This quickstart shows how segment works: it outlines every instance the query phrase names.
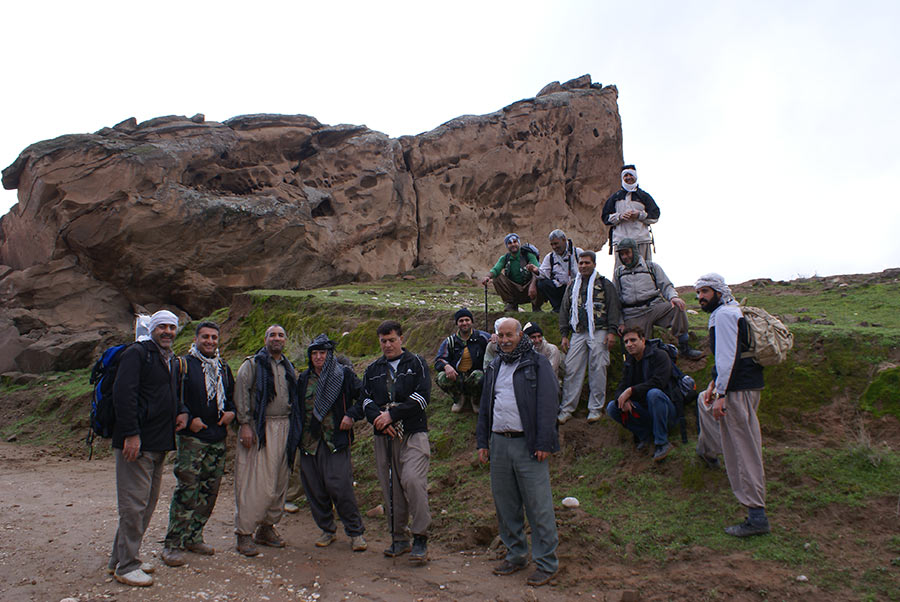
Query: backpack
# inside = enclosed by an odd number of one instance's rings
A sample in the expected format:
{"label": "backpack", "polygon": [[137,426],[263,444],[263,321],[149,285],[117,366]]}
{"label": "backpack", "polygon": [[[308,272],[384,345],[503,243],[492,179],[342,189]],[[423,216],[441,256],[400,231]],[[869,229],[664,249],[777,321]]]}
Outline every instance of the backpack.
{"label": "backpack", "polygon": [[744,306],[742,300],[741,311],[743,316],[747,323],[750,336],[750,350],[741,353],[741,358],[753,358],[760,366],[770,366],[778,364],[784,361],[793,346],[793,335],[782,322],[761,308],[749,306]]}
{"label": "backpack", "polygon": [[[538,262],[540,261],[540,256],[538,248],[534,245],[530,243],[521,243],[519,251],[520,257],[523,257],[527,263],[527,253],[532,253],[535,257]],[[512,253],[506,252],[505,258],[504,269],[508,268],[508,265],[511,258]]]}
{"label": "backpack", "polygon": [[666,343],[659,339],[647,339],[647,348],[659,348],[663,350],[669,355],[672,368],[670,378],[668,394],[676,409],[677,417],[683,443],[687,443],[687,430],[684,409],[685,405],[694,401],[698,395],[694,379],[680,370],[676,364],[678,350],[674,345]]}
{"label": "backpack", "polygon": [[[550,271],[551,281],[553,276],[553,271],[555,264],[555,254],[552,250],[549,255]],[[574,256],[575,252],[575,248],[571,239],[567,239],[566,252]],[[573,272],[571,258],[568,262],[567,268],[570,279],[573,279],[575,275]],[[575,257],[577,263],[578,258]],[[576,268],[575,272],[577,272]]]}

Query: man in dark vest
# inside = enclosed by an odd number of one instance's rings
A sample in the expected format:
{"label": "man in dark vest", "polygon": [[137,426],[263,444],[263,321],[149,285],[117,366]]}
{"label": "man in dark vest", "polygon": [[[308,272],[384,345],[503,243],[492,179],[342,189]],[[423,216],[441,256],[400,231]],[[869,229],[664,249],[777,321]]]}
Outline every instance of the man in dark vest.
{"label": "man in dark vest", "polygon": [[296,378],[293,366],[284,354],[286,335],[284,328],[279,325],[272,325],[265,332],[265,345],[256,354],[245,359],[238,371],[235,388],[235,403],[239,427],[235,463],[235,527],[237,552],[247,556],[256,556],[259,552],[255,544],[284,548],[284,542],[273,526],[281,520],[289,475],[288,453],[289,439],[293,439],[295,448],[300,432],[300,414],[297,402]]}

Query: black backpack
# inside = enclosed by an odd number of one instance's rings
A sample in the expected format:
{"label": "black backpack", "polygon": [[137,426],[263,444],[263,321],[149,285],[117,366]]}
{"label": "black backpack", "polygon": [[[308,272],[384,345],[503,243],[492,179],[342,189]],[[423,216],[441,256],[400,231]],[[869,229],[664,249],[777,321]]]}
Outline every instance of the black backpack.
{"label": "black backpack", "polygon": [[647,339],[647,348],[658,348],[663,350],[669,355],[672,367],[668,393],[676,411],[682,442],[687,444],[687,430],[684,409],[685,405],[693,402],[698,396],[693,378],[680,370],[676,364],[678,350],[674,345],[666,343],[659,339]]}
{"label": "black backpack", "polygon": [[[527,254],[529,253],[533,254],[538,262],[540,262],[540,256],[538,248],[534,245],[530,243],[521,243],[519,251],[520,256],[527,262],[528,261]],[[508,269],[508,267],[512,254],[508,251],[505,256],[504,269]]]}

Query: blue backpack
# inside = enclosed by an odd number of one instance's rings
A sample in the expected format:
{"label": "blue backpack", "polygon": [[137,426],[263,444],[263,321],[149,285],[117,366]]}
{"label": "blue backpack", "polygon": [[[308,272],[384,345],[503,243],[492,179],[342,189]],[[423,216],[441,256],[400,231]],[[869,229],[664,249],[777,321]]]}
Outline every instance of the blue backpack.
{"label": "blue backpack", "polygon": [[113,400],[113,387],[122,353],[130,344],[121,344],[106,349],[94,365],[90,377],[90,383],[93,387],[90,417],[90,424],[91,430],[88,436],[88,444],[92,443],[94,435],[104,438],[111,438],[115,422],[115,414]]}

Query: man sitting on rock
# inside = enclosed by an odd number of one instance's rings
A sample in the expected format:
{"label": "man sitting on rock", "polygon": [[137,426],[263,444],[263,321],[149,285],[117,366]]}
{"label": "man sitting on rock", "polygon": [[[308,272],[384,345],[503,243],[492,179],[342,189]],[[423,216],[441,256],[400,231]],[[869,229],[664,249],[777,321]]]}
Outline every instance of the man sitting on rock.
{"label": "man sitting on rock", "polygon": [[467,401],[472,404],[473,410],[477,415],[483,377],[483,362],[490,335],[486,332],[473,328],[473,315],[469,309],[461,308],[453,315],[459,331],[447,337],[441,344],[434,364],[437,385],[454,399],[450,410],[456,414],[463,410]]}
{"label": "man sitting on rock", "polygon": [[607,404],[606,412],[610,417],[633,433],[637,442],[637,449],[641,451],[646,448],[652,438],[655,445],[654,461],[661,462],[673,448],[668,439],[669,423],[676,419],[676,409],[669,396],[669,386],[672,374],[672,366],[668,353],[660,347],[649,347],[641,327],[633,326],[625,329],[623,340],[627,353],[622,380],[615,394],[615,398]]}
{"label": "man sitting on rock", "polygon": [[537,287],[539,291],[550,303],[554,312],[558,313],[566,287],[578,273],[577,262],[582,249],[575,247],[562,230],[556,229],[549,234],[549,240],[552,251],[543,258],[539,270],[539,278],[537,282]]}
{"label": "man sitting on rock", "polygon": [[619,245],[617,252],[622,264],[615,268],[614,279],[620,298],[625,327],[639,326],[645,335],[652,338],[653,326],[671,327],[671,332],[677,339],[680,353],[684,357],[691,360],[699,359],[704,353],[689,347],[688,322],[684,303],[663,270],[659,265],[640,256],[637,251],[637,243],[632,239],[623,239]]}
{"label": "man sitting on rock", "polygon": [[540,311],[543,300],[536,286],[531,290],[532,281],[539,269],[538,257],[529,249],[521,248],[519,236],[514,233],[510,233],[503,239],[509,252],[501,256],[489,273],[482,281],[483,286],[493,281],[496,292],[505,303],[504,312],[518,312],[518,304],[531,302],[533,311]]}

